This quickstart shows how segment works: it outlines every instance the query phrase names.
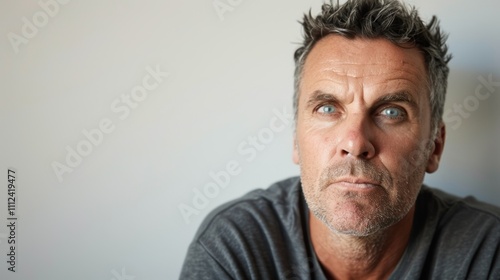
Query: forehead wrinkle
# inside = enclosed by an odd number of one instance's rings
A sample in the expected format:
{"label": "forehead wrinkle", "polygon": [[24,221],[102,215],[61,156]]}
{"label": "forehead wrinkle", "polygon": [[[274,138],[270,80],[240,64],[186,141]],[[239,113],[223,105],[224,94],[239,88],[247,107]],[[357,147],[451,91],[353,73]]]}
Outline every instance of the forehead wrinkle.
{"label": "forehead wrinkle", "polygon": [[[363,63],[355,64],[337,64],[333,65],[330,63],[321,63],[324,64],[328,64],[322,67],[320,66],[318,70],[322,72],[335,74],[339,76],[345,76],[355,78],[361,78],[377,76],[384,75],[399,76],[405,76],[402,74],[407,73],[419,79],[423,74],[424,78],[426,73],[420,73],[418,67],[415,67],[410,64],[406,63],[400,67],[388,64],[367,64]],[[342,66],[356,66],[351,68]],[[386,67],[379,67],[383,65]],[[375,66],[373,68],[368,66]]]}
{"label": "forehead wrinkle", "polygon": [[[378,82],[376,79],[371,81],[371,83],[376,84],[386,83],[391,80],[400,80],[409,82],[416,88],[420,87],[419,81],[423,79],[427,80],[426,73],[422,73],[415,67],[397,67],[375,68],[368,68],[361,64],[359,65],[359,69],[350,69],[335,65],[336,66],[329,65],[320,69],[315,70],[319,73],[323,73],[322,77],[313,83],[330,82],[341,85],[346,85],[348,81],[345,79],[363,80],[369,78],[380,78]],[[304,77],[311,76],[318,76],[314,74],[314,69],[306,69]]]}
{"label": "forehead wrinkle", "polygon": [[[356,98],[367,98],[363,92],[367,90],[372,93],[386,93],[401,90],[406,90],[414,94],[417,100],[424,92],[428,92],[428,74],[424,59],[419,54],[404,57],[404,53],[408,54],[412,49],[405,49],[401,51],[401,48],[393,46],[390,42],[386,42],[382,45],[377,42],[384,42],[377,40],[369,40],[365,42],[377,43],[364,45],[362,40],[344,40],[343,38],[325,37],[311,51],[305,61],[303,72],[302,81],[308,80],[307,85],[301,82],[301,91],[308,93],[315,89],[321,89],[328,92],[333,92],[341,102],[348,102]],[[394,57],[391,49],[397,51]],[[306,93],[305,102],[310,97]],[[367,58],[360,60],[360,56]],[[388,47],[384,50],[384,45]]]}

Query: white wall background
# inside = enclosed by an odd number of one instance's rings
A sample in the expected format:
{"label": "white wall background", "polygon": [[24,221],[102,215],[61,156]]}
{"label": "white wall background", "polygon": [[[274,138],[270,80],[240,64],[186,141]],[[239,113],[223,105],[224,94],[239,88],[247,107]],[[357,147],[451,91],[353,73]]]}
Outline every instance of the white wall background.
{"label": "white wall background", "polygon": [[[264,188],[275,181],[298,174],[298,168],[291,163],[292,128],[276,133],[254,157],[237,151],[240,144],[250,148],[249,138],[262,133],[274,116],[273,110],[291,112],[293,54],[302,32],[297,21],[310,6],[316,14],[321,0],[308,1],[220,0],[235,5],[219,18],[212,1],[132,1],[74,1],[49,7],[52,14],[47,16],[39,1],[0,2],[0,146],[0,238],[0,279],[130,279],[177,279],[187,247],[204,216],[217,205],[257,188]],[[500,86],[496,85],[487,99],[474,103],[474,92],[481,85],[480,78],[500,81],[499,3],[494,0],[412,0],[426,20],[434,13],[440,17],[443,28],[450,33],[449,44],[455,57],[451,63],[451,74],[446,110],[450,110],[446,148],[440,171],[426,178],[427,183],[460,195],[472,194],[480,199],[499,205],[500,191]],[[178,208],[181,203],[193,206],[194,189],[200,190],[213,180],[208,173],[222,171],[231,160],[238,163],[242,173],[230,177],[230,183],[186,224]],[[66,165],[67,148],[76,149],[86,138],[81,131],[97,129],[106,118],[114,128],[87,155],[59,180],[52,167],[53,161]],[[16,273],[8,272],[7,184],[7,168],[16,169],[17,222],[16,235]],[[148,76],[147,66],[170,74],[125,116],[123,111],[114,112],[111,105],[122,107],[121,95],[127,95]],[[464,117],[453,111],[453,106],[469,102]],[[16,45],[11,43],[12,32],[25,38]],[[35,30],[28,29],[26,21],[38,23]]]}

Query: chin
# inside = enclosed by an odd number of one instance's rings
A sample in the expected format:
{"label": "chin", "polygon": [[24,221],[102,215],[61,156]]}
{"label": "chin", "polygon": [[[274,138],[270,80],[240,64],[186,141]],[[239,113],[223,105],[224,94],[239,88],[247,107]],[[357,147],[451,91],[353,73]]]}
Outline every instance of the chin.
{"label": "chin", "polygon": [[352,236],[357,237],[363,237],[370,236],[388,227],[388,226],[380,224],[357,225],[350,224],[348,225],[338,225],[331,223],[327,224],[327,225],[330,229],[333,232],[339,234]]}
{"label": "chin", "polygon": [[336,207],[336,210],[332,209],[329,211],[318,211],[319,216],[315,214],[332,232],[346,235],[363,237],[372,235],[397,223],[405,216],[408,211],[395,211],[391,208],[377,209],[370,208],[369,206],[365,207],[358,205],[347,205],[343,204]]}

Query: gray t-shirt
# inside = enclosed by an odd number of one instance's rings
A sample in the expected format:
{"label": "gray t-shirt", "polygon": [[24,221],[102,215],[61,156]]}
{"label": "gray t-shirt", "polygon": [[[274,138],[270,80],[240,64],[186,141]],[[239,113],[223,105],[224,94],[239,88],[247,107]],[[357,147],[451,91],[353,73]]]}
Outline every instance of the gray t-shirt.
{"label": "gray t-shirt", "polygon": [[[299,178],[295,177],[274,184],[266,190],[255,190],[238,199],[222,205],[209,214],[202,224],[189,248],[179,279],[326,279],[312,247],[308,224],[308,209],[304,199]],[[479,202],[470,197],[462,199],[435,189],[423,186],[416,203],[416,213],[409,243],[390,279],[500,279],[500,208]]]}

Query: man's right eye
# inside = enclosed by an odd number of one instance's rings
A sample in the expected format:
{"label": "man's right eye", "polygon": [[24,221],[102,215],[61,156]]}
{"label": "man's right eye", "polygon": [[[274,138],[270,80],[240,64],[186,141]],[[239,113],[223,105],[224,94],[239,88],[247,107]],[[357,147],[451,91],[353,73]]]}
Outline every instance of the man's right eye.
{"label": "man's right eye", "polygon": [[323,105],[318,108],[317,111],[318,113],[326,115],[332,114],[336,113],[337,110],[335,106],[330,104],[326,104],[328,105]]}

